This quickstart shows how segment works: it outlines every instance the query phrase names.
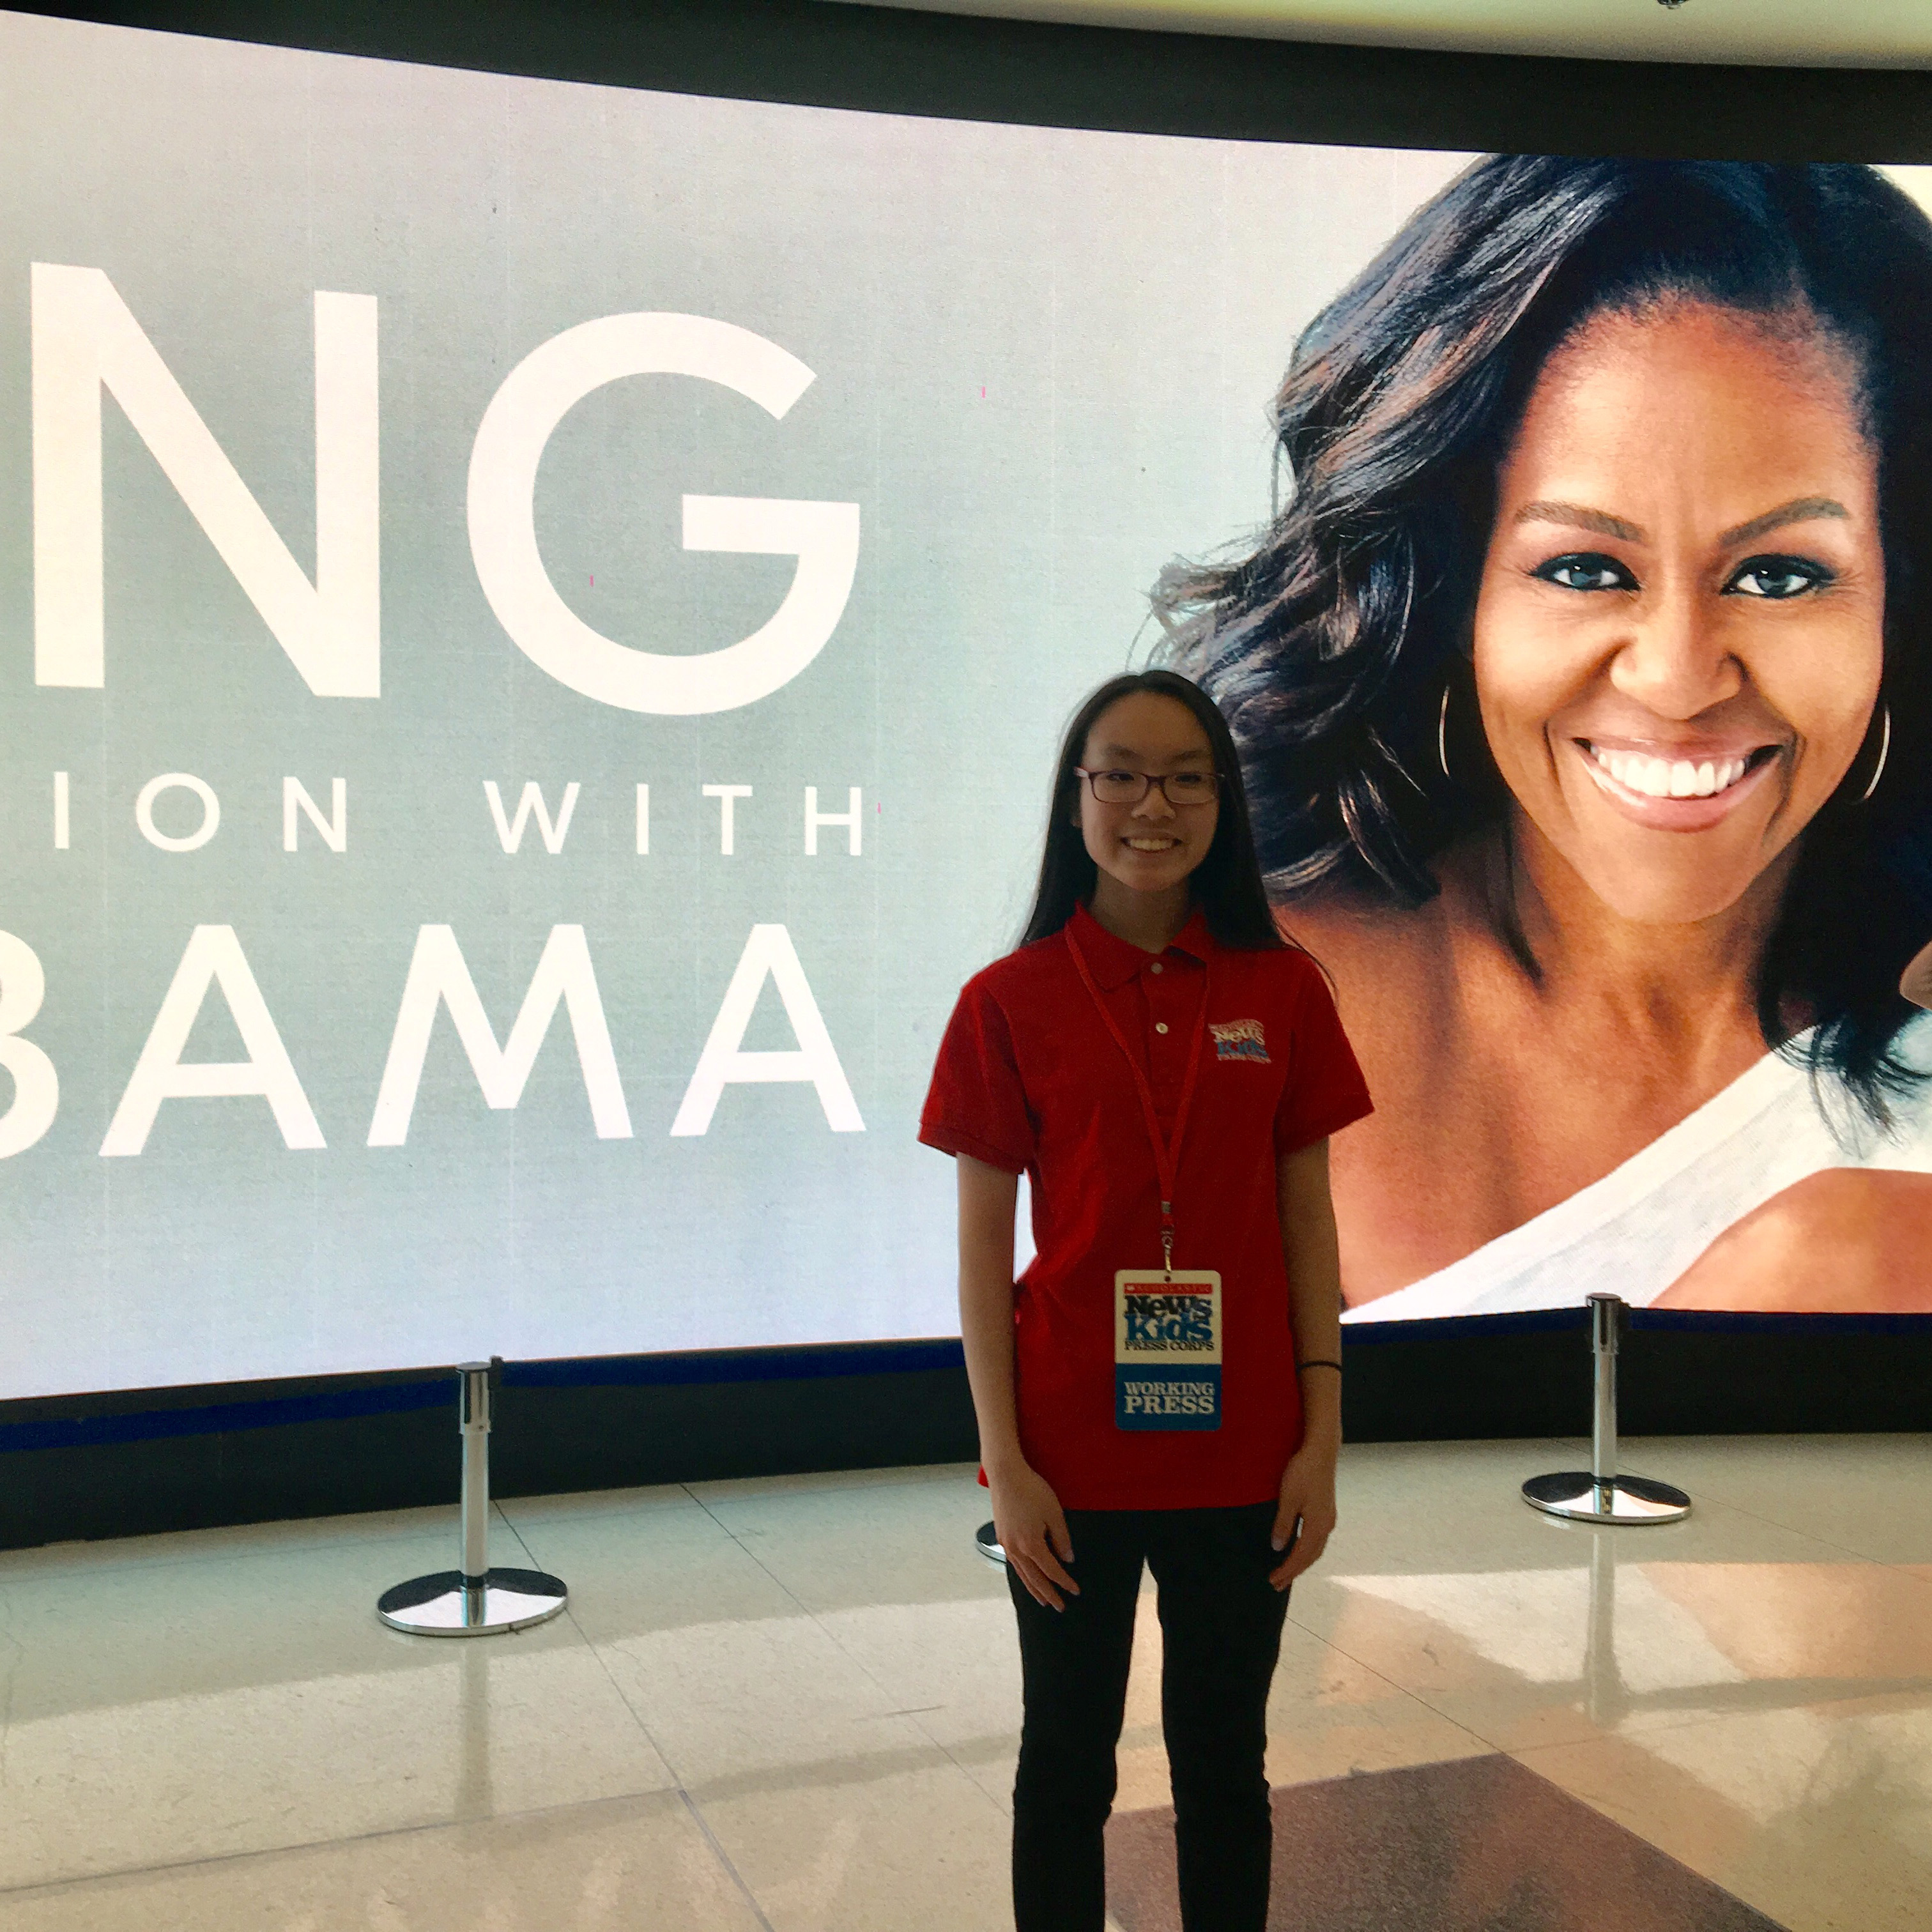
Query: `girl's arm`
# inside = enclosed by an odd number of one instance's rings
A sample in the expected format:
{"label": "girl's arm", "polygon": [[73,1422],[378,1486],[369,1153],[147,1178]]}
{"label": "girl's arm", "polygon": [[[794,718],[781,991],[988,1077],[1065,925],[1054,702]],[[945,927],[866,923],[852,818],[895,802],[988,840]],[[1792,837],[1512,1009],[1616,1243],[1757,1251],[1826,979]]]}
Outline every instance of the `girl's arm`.
{"label": "girl's arm", "polygon": [[[1338,1362],[1341,1351],[1341,1294],[1338,1244],[1329,1185],[1328,1142],[1324,1139],[1277,1160],[1277,1201],[1298,1363]],[[1294,1549],[1270,1576],[1276,1588],[1285,1588],[1318,1560],[1336,1523],[1335,1478],[1341,1436],[1341,1376],[1334,1368],[1311,1367],[1298,1372],[1304,1420],[1304,1444],[1284,1472],[1273,1539],[1277,1550],[1294,1540]]]}
{"label": "girl's arm", "polygon": [[1078,1588],[1062,1564],[1073,1558],[1064,1516],[1051,1487],[1025,1461],[1018,1434],[1015,1386],[1013,1260],[1017,1177],[962,1154],[957,1156],[960,1309],[963,1346],[996,1530],[1010,1566],[1035,1599],[1054,1610],[1063,1608],[1060,1591],[1078,1595]]}

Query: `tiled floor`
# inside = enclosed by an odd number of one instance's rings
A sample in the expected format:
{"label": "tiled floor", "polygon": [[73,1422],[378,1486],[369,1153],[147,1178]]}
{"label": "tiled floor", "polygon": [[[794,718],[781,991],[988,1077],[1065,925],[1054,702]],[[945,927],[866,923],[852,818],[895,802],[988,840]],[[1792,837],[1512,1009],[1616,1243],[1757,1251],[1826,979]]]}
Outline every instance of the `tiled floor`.
{"label": "tiled floor", "polygon": [[[968,1469],[947,1467],[509,1502],[498,1513],[496,1560],[559,1573],[573,1593],[567,1617],[525,1634],[458,1643],[405,1637],[378,1624],[373,1602],[386,1586],[454,1560],[452,1512],[424,1512],[0,1553],[0,1922],[3,1932],[412,1932],[770,1928],[770,1932],[895,1932],[1000,1926],[1018,1677],[1004,1581],[970,1546],[984,1504]],[[1932,1437],[1654,1441],[1628,1444],[1635,1468],[1685,1486],[1697,1507],[1683,1525],[1602,1533],[1538,1517],[1516,1498],[1523,1476],[1580,1462],[1574,1443],[1360,1446],[1346,1452],[1342,1526],[1323,1564],[1297,1589],[1272,1706],[1271,1778],[1280,1786],[1503,1751],[1796,1932],[1922,1932],[1932,1916]],[[1144,1617],[1121,1756],[1123,1810],[1166,1802],[1154,1690],[1159,1633]]]}

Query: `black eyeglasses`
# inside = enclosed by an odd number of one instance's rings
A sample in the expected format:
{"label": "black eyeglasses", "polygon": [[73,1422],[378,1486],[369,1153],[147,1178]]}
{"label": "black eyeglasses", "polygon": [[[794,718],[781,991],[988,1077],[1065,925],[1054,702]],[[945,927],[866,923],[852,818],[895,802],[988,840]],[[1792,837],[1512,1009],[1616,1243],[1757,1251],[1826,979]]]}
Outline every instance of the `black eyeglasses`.
{"label": "black eyeglasses", "polygon": [[1216,796],[1220,783],[1220,774],[1210,771],[1186,771],[1159,776],[1119,769],[1093,770],[1076,766],[1076,774],[1087,781],[1096,801],[1112,805],[1133,805],[1144,800],[1151,788],[1158,785],[1168,803],[1176,807],[1206,805]]}

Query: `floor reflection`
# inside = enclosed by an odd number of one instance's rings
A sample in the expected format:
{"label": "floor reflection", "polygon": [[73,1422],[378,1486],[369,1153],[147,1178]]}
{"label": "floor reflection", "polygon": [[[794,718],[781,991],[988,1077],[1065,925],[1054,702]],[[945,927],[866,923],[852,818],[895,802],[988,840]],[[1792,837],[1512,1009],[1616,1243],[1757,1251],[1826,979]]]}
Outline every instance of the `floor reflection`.
{"label": "floor reflection", "polygon": [[1627,1530],[1573,1532],[1590,1544],[1587,1568],[1442,1574],[1342,1576],[1333,1581],[1349,1598],[1332,1640],[1352,1654],[1373,1653],[1388,1635],[1386,1610],[1434,1625],[1426,1652],[1446,1682],[1477,1682],[1504,1673],[1531,1686],[1576,1686],[1592,1724],[1611,1730],[1646,1716],[1806,1706],[1826,1700],[1921,1691],[1932,1698],[1932,1602],[1918,1580],[1872,1562],[1745,1563],[1630,1560]]}
{"label": "floor reflection", "polygon": [[[1780,1932],[1774,1922],[1507,1756],[1496,1755],[1304,1785],[1274,1793],[1275,1856],[1268,1932]],[[1174,1883],[1171,1811],[1161,1810],[1117,1818],[1109,1832],[1109,1904],[1123,1932],[1180,1932]]]}

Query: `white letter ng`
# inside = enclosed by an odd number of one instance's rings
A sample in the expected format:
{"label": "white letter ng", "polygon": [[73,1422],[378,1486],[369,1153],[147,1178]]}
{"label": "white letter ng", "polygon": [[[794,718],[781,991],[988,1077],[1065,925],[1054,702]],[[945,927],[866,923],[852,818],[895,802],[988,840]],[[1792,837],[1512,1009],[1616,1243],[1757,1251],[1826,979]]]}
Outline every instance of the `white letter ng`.
{"label": "white letter ng", "polygon": [[777,611],[751,635],[716,651],[688,654],[655,652],[622,646],[584,622],[558,594],[541,558],[534,523],[534,492],[542,458],[552,433],[572,407],[602,386],[631,376],[662,373],[697,377],[728,386],[781,420],[814,377],[802,363],[762,336],[722,321],[680,314],[652,312],[608,316],[574,326],[538,346],[508,374],[485,411],[472,449],[468,481],[468,526],[478,579],[499,621],[519,649],[554,680],[607,706],[660,715],[695,716],[746,706],[780,688],[812,662],[837,627],[852,588],[860,543],[860,506],[850,502],[684,495],[682,544],[686,550],[796,556],[794,578]]}
{"label": "white letter ng", "polygon": [[105,682],[100,390],[107,388],[311,691],[318,696],[377,697],[380,681],[376,298],[317,291],[314,302],[316,544],[316,583],[311,585],[112,284],[101,270],[36,262],[32,266],[32,392],[36,682],[43,686],[100,688]]}

